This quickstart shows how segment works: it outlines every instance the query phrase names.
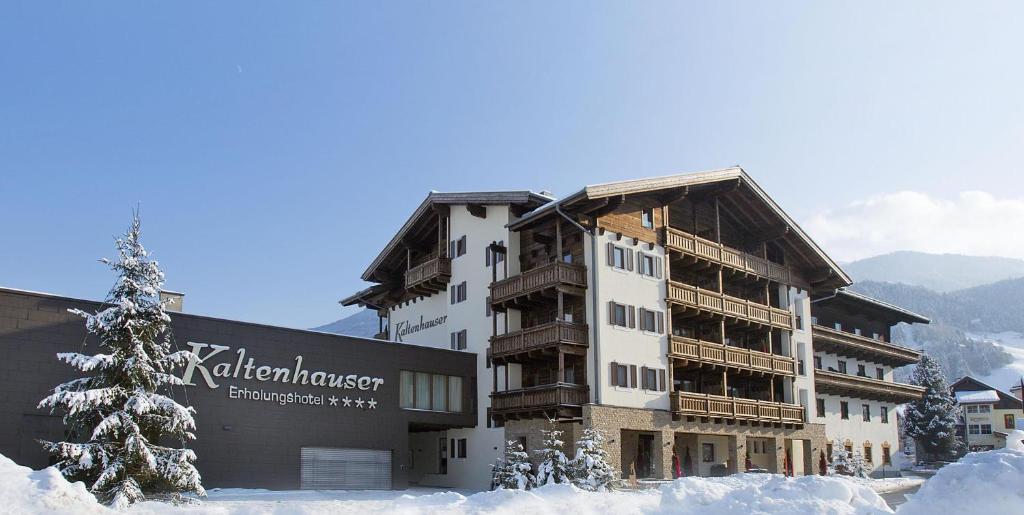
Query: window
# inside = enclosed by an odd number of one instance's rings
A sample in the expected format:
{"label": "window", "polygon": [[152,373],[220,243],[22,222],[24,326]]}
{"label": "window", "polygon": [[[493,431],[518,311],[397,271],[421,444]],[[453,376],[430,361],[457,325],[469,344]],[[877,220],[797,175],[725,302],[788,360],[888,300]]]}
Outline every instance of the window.
{"label": "window", "polygon": [[852,445],[844,445],[844,450],[846,451],[847,457],[848,458],[852,458],[853,454],[853,450]]}
{"label": "window", "polygon": [[883,446],[882,449],[882,459],[884,465],[892,465],[891,456],[889,447]]}
{"label": "window", "polygon": [[883,368],[879,367],[878,366],[875,370],[876,374],[876,379],[880,380],[884,380],[884,372]]}
{"label": "window", "polygon": [[402,370],[400,374],[400,407],[406,409],[415,409],[448,412],[462,412],[463,402],[462,377],[407,371]]}
{"label": "window", "polygon": [[862,364],[858,364],[857,367],[857,376],[862,377],[867,377],[866,370],[866,366]]}
{"label": "window", "polygon": [[863,421],[868,422],[870,422],[871,419],[870,406],[869,404],[863,404],[862,407],[862,411]]}
{"label": "window", "polygon": [[887,423],[889,422],[888,413],[888,407],[884,406],[883,405],[880,409],[880,414],[881,422],[883,423]]}
{"label": "window", "polygon": [[845,419],[849,419],[849,411],[848,402],[846,401],[841,401],[840,404],[841,418],[845,420]]}
{"label": "window", "polygon": [[1004,414],[1004,424],[1006,429],[1015,429],[1015,418],[1013,414]]}
{"label": "window", "polygon": [[562,258],[562,262],[568,264],[572,264],[573,262],[573,257],[571,251],[567,250],[564,250]]}
{"label": "window", "polygon": [[644,228],[653,229],[654,227],[654,223],[653,208],[645,208],[641,210],[641,224]]}
{"label": "window", "polygon": [[806,375],[805,371],[805,367],[804,360],[800,359],[799,359],[797,364],[798,366],[798,374],[802,376],[802,375]]}
{"label": "window", "polygon": [[628,365],[613,363],[611,365],[613,374],[612,377],[613,386],[624,387],[629,387],[629,369]]}
{"label": "window", "polygon": [[608,265],[616,269],[632,271],[634,267],[633,264],[633,251],[624,247],[618,246],[610,242],[608,244],[608,256],[607,254]]}
{"label": "window", "polygon": [[966,414],[967,413],[977,413],[978,411],[978,406],[974,405],[969,405],[965,407]]}
{"label": "window", "polygon": [[992,434],[992,428],[991,424],[981,424],[980,429],[981,434],[989,435]]}
{"label": "window", "polygon": [[465,301],[467,298],[467,283],[464,281],[456,285],[452,285],[450,292],[451,304],[454,304]]}
{"label": "window", "polygon": [[825,418],[825,399],[819,397],[816,401],[816,413],[817,417],[821,418]]}
{"label": "window", "polygon": [[988,435],[992,434],[992,428],[990,424],[970,424],[968,427],[968,433],[974,435],[982,435],[980,434]]}
{"label": "window", "polygon": [[467,237],[464,235],[457,240],[451,242],[451,255],[453,258],[461,256],[466,254],[467,250]]}
{"label": "window", "polygon": [[[493,262],[495,265],[504,261],[505,257],[505,252],[497,250],[490,245],[488,245],[485,250],[485,262],[486,266],[490,266],[492,263],[492,254],[493,256]],[[503,240],[495,243],[494,245],[504,248],[504,243]]]}
{"label": "window", "polygon": [[615,326],[632,328],[635,327],[635,307],[613,302],[609,302],[609,320],[611,324]]}
{"label": "window", "polygon": [[978,413],[990,413],[991,411],[991,406],[989,405],[979,405],[978,408]]}
{"label": "window", "polygon": [[643,331],[662,333],[663,331],[663,313],[640,308],[639,312],[640,330]]}
{"label": "window", "polygon": [[467,438],[462,438],[457,440],[457,453],[455,457],[460,458],[467,458]]}
{"label": "window", "polygon": [[873,463],[872,446],[868,445],[864,445],[863,450],[864,448],[864,461],[868,463]]}
{"label": "window", "polygon": [[796,329],[799,330],[804,330],[803,319],[804,318],[800,315],[796,315]]}
{"label": "window", "polygon": [[647,390],[658,391],[658,370],[649,368],[643,367],[643,389]]}
{"label": "window", "polygon": [[662,278],[662,272],[663,266],[661,257],[648,255],[640,253],[641,259],[641,268],[640,273],[645,276],[659,279]]}
{"label": "window", "polygon": [[452,350],[465,350],[467,347],[467,330],[461,330],[459,331],[450,333],[450,342]]}
{"label": "window", "polygon": [[847,373],[847,365],[846,361],[841,360],[837,362],[838,370],[841,373]]}
{"label": "window", "polygon": [[816,370],[820,370],[823,368],[822,363],[822,358],[819,356],[814,356],[813,359],[813,363],[814,367]]}

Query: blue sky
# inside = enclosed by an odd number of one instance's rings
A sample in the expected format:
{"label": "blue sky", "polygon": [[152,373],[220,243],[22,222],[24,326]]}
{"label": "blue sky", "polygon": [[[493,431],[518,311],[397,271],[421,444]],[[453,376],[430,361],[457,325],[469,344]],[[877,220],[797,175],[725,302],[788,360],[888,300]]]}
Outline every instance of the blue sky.
{"label": "blue sky", "polygon": [[[340,317],[337,299],[363,286],[357,276],[429,190],[545,189],[564,196],[585,184],[740,164],[827,247],[835,240],[840,260],[917,244],[903,234],[943,234],[962,220],[1024,220],[1020,166],[1024,152],[1024,67],[1020,67],[1024,5],[1011,3],[922,3],[612,2],[322,2],[15,2],[0,8],[0,213],[4,223],[0,285],[92,298],[102,297],[114,279],[95,259],[113,253],[111,237],[127,227],[131,207],[141,204],[145,241],[165,266],[169,288],[186,291],[186,311],[298,327],[319,325]],[[885,237],[874,231],[850,239],[865,213],[875,213],[880,202],[888,206]],[[909,193],[942,213],[910,224],[901,213]],[[1008,250],[975,246],[922,249],[1024,256],[1024,242]],[[958,224],[961,234],[975,234],[979,225]]]}

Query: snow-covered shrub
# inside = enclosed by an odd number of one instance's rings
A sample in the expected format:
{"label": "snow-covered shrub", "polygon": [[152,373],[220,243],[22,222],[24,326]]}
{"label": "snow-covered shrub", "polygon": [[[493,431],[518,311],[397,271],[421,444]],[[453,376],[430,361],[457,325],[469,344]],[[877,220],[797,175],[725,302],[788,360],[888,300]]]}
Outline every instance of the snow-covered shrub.
{"label": "snow-covered shrub", "polygon": [[494,487],[499,488],[524,490],[536,486],[536,480],[531,471],[532,467],[528,460],[528,455],[519,442],[510,440],[505,443],[504,459],[499,461],[494,467]]}
{"label": "snow-covered shrub", "polygon": [[607,453],[602,446],[605,440],[604,435],[598,430],[589,428],[583,430],[582,436],[576,443],[576,453],[570,465],[572,483],[583,490],[594,491],[607,491],[617,479],[616,471],[608,462]]}
{"label": "snow-covered shrub", "polygon": [[79,436],[64,442],[43,442],[44,448],[56,458],[58,469],[70,479],[85,481],[90,491],[102,502],[121,507],[155,496],[179,499],[182,491],[204,495],[199,474],[192,464],[196,458],[192,450],[159,445],[162,436],[183,442],[194,438],[194,409],[179,404],[166,394],[170,387],[184,384],[172,371],[195,357],[190,351],[171,352],[171,340],[165,307],[169,300],[161,300],[158,294],[165,278],[157,262],[151,259],[140,241],[140,222],[136,213],[128,232],[116,241],[119,259],[113,262],[104,260],[119,276],[107,299],[106,307],[94,314],[71,310],[86,319],[87,331],[98,338],[101,354],[60,353],[57,358],[89,375],[57,386],[51,394],[40,402],[39,407],[64,412],[64,424]]}
{"label": "snow-covered shrub", "polygon": [[556,429],[542,430],[544,435],[543,448],[533,452],[540,456],[541,462],[538,468],[536,480],[538,486],[550,484],[563,484],[571,482],[571,472],[569,466],[569,461],[563,451],[564,443],[561,439],[563,432]]}

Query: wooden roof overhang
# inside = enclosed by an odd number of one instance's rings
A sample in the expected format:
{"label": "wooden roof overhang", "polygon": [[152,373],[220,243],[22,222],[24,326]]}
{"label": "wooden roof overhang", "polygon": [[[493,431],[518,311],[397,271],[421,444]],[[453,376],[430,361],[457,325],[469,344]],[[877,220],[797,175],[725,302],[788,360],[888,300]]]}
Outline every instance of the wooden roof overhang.
{"label": "wooden roof overhang", "polygon": [[827,307],[852,314],[860,314],[872,319],[884,321],[891,326],[901,322],[908,323],[930,323],[930,319],[907,309],[843,288],[841,288],[824,297],[812,299],[813,306]]}
{"label": "wooden roof overhang", "polygon": [[816,369],[814,373],[815,388],[818,393],[830,394],[844,397],[870,399],[896,403],[904,403],[922,399],[925,389],[922,387],[900,383],[889,382],[876,379]]}
{"label": "wooden roof overhang", "polygon": [[519,230],[539,224],[558,214],[559,209],[581,223],[614,210],[624,202],[627,196],[638,195],[649,196],[666,203],[685,197],[693,199],[717,199],[727,215],[733,217],[738,226],[753,228],[755,232],[773,241],[783,249],[792,261],[789,265],[800,274],[804,286],[818,291],[831,290],[851,284],[852,280],[832,258],[828,256],[778,204],[739,167],[726,169],[588,186],[558,202],[554,202],[535,211],[508,226],[512,230]]}
{"label": "wooden roof overhang", "polygon": [[910,348],[839,330],[815,324],[812,328],[812,335],[814,343],[814,349],[818,351],[856,358],[866,361],[897,367],[914,364],[920,361],[921,352]]}

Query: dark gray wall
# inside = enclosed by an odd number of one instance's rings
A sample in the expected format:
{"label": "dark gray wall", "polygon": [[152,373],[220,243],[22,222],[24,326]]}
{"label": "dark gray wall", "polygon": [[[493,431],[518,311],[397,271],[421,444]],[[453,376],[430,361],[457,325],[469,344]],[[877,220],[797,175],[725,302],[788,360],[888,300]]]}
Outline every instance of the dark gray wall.
{"label": "dark gray wall", "polygon": [[[309,446],[390,449],[393,453],[393,486],[400,489],[407,484],[408,438],[410,427],[467,427],[475,424],[475,354],[466,353],[181,314],[172,314],[172,326],[178,347],[185,349],[188,341],[230,346],[231,350],[219,354],[206,365],[212,371],[213,363],[237,360],[236,349],[244,347],[257,366],[294,367],[296,355],[303,355],[303,370],[384,377],[384,383],[375,393],[230,378],[216,378],[220,388],[210,390],[196,373],[193,381],[198,385],[175,389],[174,398],[187,401],[196,408],[197,440],[188,444],[198,455],[197,465],[206,487],[235,487],[293,489],[299,486],[300,448]],[[57,352],[101,353],[94,336],[86,337],[83,319],[67,312],[68,307],[96,311],[98,303],[0,288],[0,452],[18,463],[38,469],[49,463],[35,439],[62,439],[64,429],[60,418],[35,407],[57,384],[83,375],[55,358]],[[464,414],[450,414],[399,409],[399,370],[427,371],[464,377]],[[230,385],[276,392],[373,398],[379,403],[377,409],[295,405],[227,398]]]}

